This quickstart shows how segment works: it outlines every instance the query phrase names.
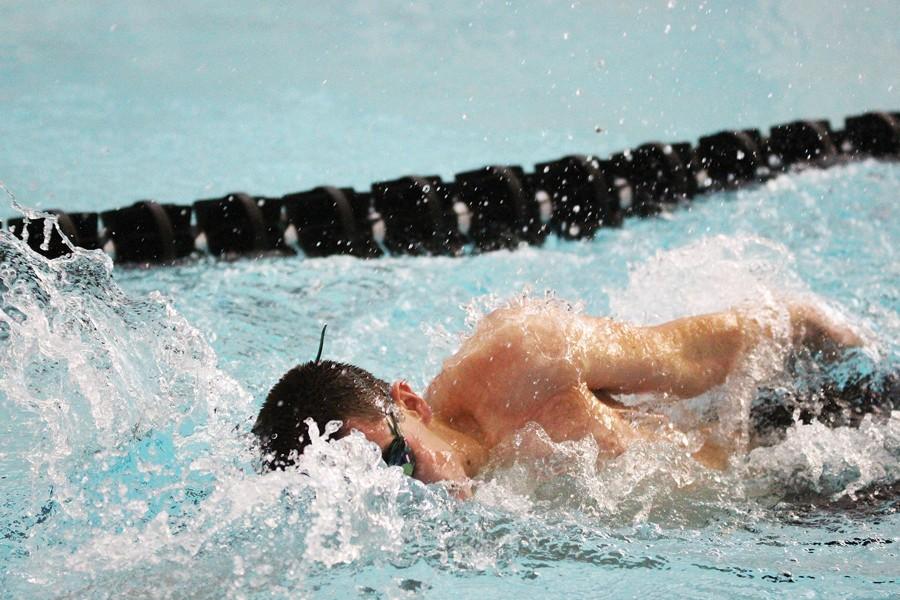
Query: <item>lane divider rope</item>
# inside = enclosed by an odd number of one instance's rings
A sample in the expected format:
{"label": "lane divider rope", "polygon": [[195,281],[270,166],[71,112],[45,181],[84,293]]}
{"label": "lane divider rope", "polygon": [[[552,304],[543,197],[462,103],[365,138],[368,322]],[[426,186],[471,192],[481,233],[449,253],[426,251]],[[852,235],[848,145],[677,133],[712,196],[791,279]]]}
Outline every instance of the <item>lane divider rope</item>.
{"label": "lane divider rope", "polygon": [[451,183],[436,176],[409,176],[373,183],[369,191],[323,186],[274,198],[254,196],[241,192],[181,205],[142,200],[128,207],[95,213],[51,211],[57,222],[46,241],[44,219],[12,218],[5,227],[36,251],[52,259],[71,253],[61,234],[77,247],[107,250],[117,263],[167,264],[204,252],[219,256],[256,255],[271,253],[314,257],[343,254],[366,258],[397,254],[425,255],[432,254],[454,255],[541,243],[552,233],[567,239],[591,238],[600,228],[621,226],[624,217],[647,217],[686,202],[698,194],[755,185],[792,168],[823,167],[869,157],[890,160],[900,158],[900,112],[870,112],[845,118],[844,129],[835,131],[826,120],[804,120],[773,126],[766,137],[757,129],[723,131],[700,138],[696,146],[687,142],[671,143],[652,142],[603,158],[587,155],[572,155],[536,165],[532,173],[514,165],[493,165],[457,174]]}

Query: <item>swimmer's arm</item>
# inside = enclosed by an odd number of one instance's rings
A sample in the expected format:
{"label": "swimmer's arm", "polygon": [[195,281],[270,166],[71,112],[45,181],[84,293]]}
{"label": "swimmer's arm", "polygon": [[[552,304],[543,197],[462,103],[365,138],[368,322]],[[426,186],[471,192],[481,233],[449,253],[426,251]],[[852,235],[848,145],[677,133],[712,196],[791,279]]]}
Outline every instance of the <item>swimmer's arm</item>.
{"label": "swimmer's arm", "polygon": [[793,344],[798,347],[805,347],[815,352],[821,353],[825,359],[832,360],[837,358],[842,350],[851,347],[857,347],[863,345],[863,339],[852,329],[846,325],[836,321],[820,309],[810,304],[794,303],[787,306],[790,315]]}
{"label": "swimmer's arm", "polygon": [[[769,325],[744,311],[733,310],[724,312],[680,319],[652,327],[639,327],[598,318],[589,320],[592,342],[585,349],[585,379],[590,388],[615,393],[666,393],[682,398],[691,398],[721,384],[740,363],[740,359],[763,340],[775,340],[777,336]],[[862,341],[850,329],[831,320],[819,310],[804,304],[792,304],[787,307],[791,322],[791,344],[822,352],[828,357],[844,347],[859,345]]]}
{"label": "swimmer's arm", "polygon": [[590,389],[616,393],[666,393],[682,398],[694,397],[724,382],[751,341],[759,333],[749,331],[741,316],[732,311],[681,319],[652,327],[641,327],[599,319],[592,319],[591,343],[585,347],[585,380]]}

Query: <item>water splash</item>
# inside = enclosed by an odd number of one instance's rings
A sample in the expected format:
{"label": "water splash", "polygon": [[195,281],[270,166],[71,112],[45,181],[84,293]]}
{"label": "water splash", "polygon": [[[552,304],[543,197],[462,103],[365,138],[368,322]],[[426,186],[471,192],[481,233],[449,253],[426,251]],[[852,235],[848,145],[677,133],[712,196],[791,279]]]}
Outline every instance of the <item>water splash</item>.
{"label": "water splash", "polygon": [[791,252],[783,245],[758,236],[718,236],[705,237],[672,250],[659,250],[648,260],[630,266],[627,288],[612,291],[610,302],[612,315],[617,318],[642,324],[654,324],[692,315],[715,312],[743,305],[767,306],[781,298],[808,294],[808,288],[796,274],[793,267],[795,261]]}
{"label": "water splash", "polygon": [[4,441],[0,465],[6,476],[0,482],[3,492],[4,563],[11,556],[38,555],[47,544],[76,546],[91,539],[93,529],[112,530],[165,520],[168,511],[191,513],[191,497],[204,496],[218,477],[246,467],[249,446],[238,433],[250,410],[249,397],[236,382],[216,368],[216,357],[198,331],[185,322],[159,293],[139,299],[129,297],[113,282],[111,261],[101,252],[78,249],[64,259],[46,260],[7,232],[0,232],[0,326],[5,338],[0,350],[0,412]]}
{"label": "water splash", "polygon": [[858,428],[846,427],[831,429],[819,422],[804,424],[798,423],[789,429],[783,442],[775,446],[754,449],[741,467],[743,477],[757,494],[796,501],[832,500],[853,494],[874,484],[892,483],[900,480],[900,412],[896,411],[885,421],[866,417]]}
{"label": "water splash", "polygon": [[[588,244],[461,259],[389,259],[376,265],[348,260],[315,262],[197,263],[147,276],[140,271],[113,271],[103,253],[78,250],[68,258],[45,261],[9,235],[0,234],[0,337],[0,404],[2,435],[1,588],[17,596],[110,597],[114,595],[252,597],[279,595],[401,595],[450,590],[462,576],[529,581],[550,571],[586,568],[593,575],[683,571],[783,577],[774,564],[793,551],[797,561],[820,560],[832,529],[787,529],[778,505],[833,499],[897,480],[900,461],[896,415],[886,422],[866,421],[858,429],[793,424],[772,447],[756,449],[723,474],[706,470],[687,456],[682,445],[666,441],[634,445],[618,458],[598,465],[591,440],[555,445],[544,463],[513,455],[477,480],[475,501],[459,502],[441,486],[424,486],[381,464],[376,448],[357,435],[330,444],[318,435],[297,470],[258,475],[252,439],[246,433],[256,408],[248,392],[224,371],[210,345],[220,315],[205,305],[219,299],[251,323],[274,312],[284,321],[284,340],[248,325],[241,336],[216,348],[264,362],[255,338],[272,351],[316,346],[319,327],[302,328],[303,344],[294,338],[299,320],[336,322],[333,351],[344,359],[370,360],[371,340],[390,348],[378,359],[401,371],[416,355],[399,352],[409,331],[447,306],[426,302],[443,291],[453,307],[480,295],[471,312],[476,316],[503,305],[510,289],[522,290],[521,281],[539,281],[603,307],[589,292],[567,288],[568,277],[540,279],[550,265],[596,271],[633,251],[642,234],[626,229]],[[762,236],[731,233],[683,242],[631,265],[620,289],[607,282],[612,315],[648,323],[732,305],[787,290],[810,298],[802,255]],[[885,289],[877,304],[828,301],[855,323],[871,318],[881,356],[893,357],[891,291]],[[771,373],[762,371],[706,400],[733,415],[744,415],[744,405],[728,403]],[[459,344],[469,330],[460,320],[435,323],[443,336],[434,357]],[[582,309],[529,290],[513,300],[540,310],[552,308],[577,314]],[[882,512],[864,551],[884,552],[883,533],[897,522]],[[792,186],[833,188],[845,176],[792,176]],[[384,309],[354,309],[353,291],[362,289]],[[833,534],[837,542],[864,536],[868,523]],[[177,289],[188,288],[178,307],[152,289]],[[415,295],[405,298],[389,285],[400,273]],[[229,296],[245,277],[253,294],[237,302]],[[778,190],[758,192],[777,207],[778,193],[796,193],[780,182]],[[486,272],[484,285],[465,284],[474,266]],[[772,554],[761,550],[760,539],[785,546]],[[215,280],[208,298],[193,290]],[[697,216],[684,212],[673,225],[689,223]],[[754,203],[752,194],[730,212]],[[865,566],[845,568],[854,574],[867,573]],[[694,271],[699,285],[684,289]],[[301,297],[305,312],[290,312]],[[130,281],[129,294],[118,286],[123,279]]]}

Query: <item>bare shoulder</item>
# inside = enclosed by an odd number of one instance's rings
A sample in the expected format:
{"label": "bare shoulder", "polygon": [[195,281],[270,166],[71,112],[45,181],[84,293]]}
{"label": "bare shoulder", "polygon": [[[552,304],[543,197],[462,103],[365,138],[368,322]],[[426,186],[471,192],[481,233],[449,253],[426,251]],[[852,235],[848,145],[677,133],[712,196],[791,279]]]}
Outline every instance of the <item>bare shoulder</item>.
{"label": "bare shoulder", "polygon": [[465,338],[458,349],[443,362],[442,374],[456,369],[468,367],[470,363],[495,362],[504,349],[510,349],[522,343],[522,339],[528,329],[534,326],[528,312],[521,307],[503,307],[492,311],[480,319],[471,335]]}
{"label": "bare shoulder", "polygon": [[473,414],[502,407],[505,414],[511,415],[530,410],[531,405],[539,402],[560,389],[578,383],[581,364],[577,351],[583,327],[577,314],[539,305],[503,307],[485,316],[456,352],[445,361],[441,371],[428,388],[427,397],[438,412],[461,412],[469,408]]}
{"label": "bare shoulder", "polygon": [[502,341],[511,339],[512,314],[504,310],[497,310],[481,319],[472,334],[463,340],[459,348],[451,355],[445,359],[440,372],[430,384],[426,392],[426,397],[436,412],[448,418],[461,413],[482,394],[479,388],[483,386],[484,382],[496,379],[493,362],[497,361],[498,349],[506,344]]}

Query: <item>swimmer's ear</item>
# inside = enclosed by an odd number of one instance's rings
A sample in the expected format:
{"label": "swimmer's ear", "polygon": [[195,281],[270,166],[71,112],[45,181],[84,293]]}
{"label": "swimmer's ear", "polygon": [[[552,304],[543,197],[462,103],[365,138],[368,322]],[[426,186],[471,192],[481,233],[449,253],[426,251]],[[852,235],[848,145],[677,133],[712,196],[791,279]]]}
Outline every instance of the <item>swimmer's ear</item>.
{"label": "swimmer's ear", "polygon": [[391,396],[396,404],[412,412],[416,413],[423,423],[428,424],[432,417],[432,410],[429,404],[423,398],[413,391],[410,385],[406,382],[401,380],[393,383],[390,390]]}

